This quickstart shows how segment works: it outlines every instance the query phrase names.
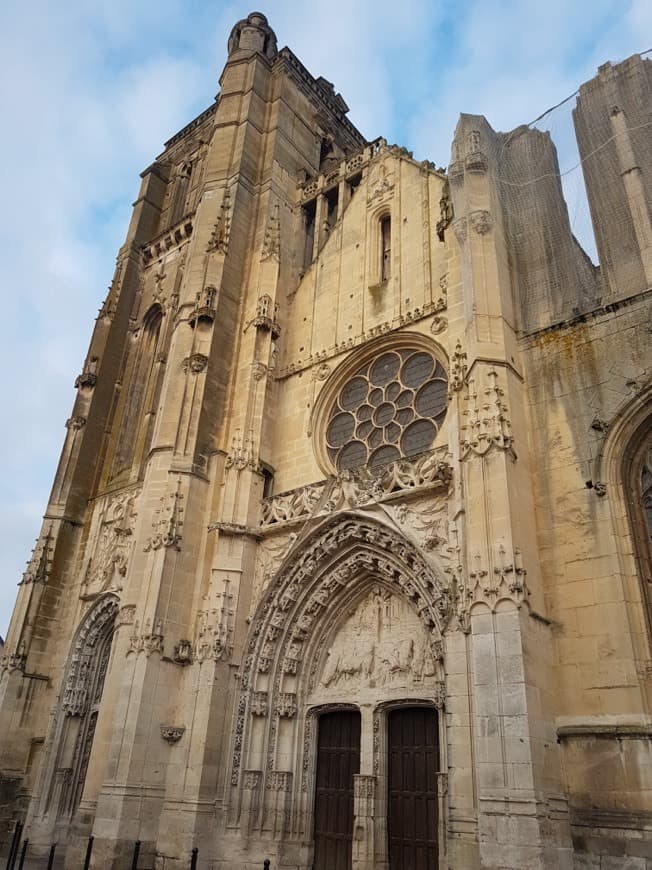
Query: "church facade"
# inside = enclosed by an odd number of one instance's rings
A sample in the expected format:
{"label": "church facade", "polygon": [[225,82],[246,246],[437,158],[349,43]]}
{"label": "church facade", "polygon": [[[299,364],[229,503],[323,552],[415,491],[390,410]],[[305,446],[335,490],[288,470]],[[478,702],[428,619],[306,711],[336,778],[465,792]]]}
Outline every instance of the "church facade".
{"label": "church facade", "polygon": [[216,102],[173,137],[145,172],[110,290],[97,317],[40,537],[19,589],[0,669],[0,821],[6,843],[16,820],[23,820],[32,858],[46,860],[52,842],[69,867],[80,867],[92,836],[91,867],[128,867],[138,840],[141,867],[186,868],[194,848],[200,868],[243,870],[264,865],[288,869],[652,868],[652,385],[651,62],[639,56],[603,68],[579,90],[574,118],[601,266],[595,267],[572,236],[549,135],[526,127],[498,134],[482,116],[461,115],[447,171],[381,139],[369,143],[348,119],[346,103],[327,80],[313,77],[289,49],[280,49],[264,15],[253,13],[233,28]]}

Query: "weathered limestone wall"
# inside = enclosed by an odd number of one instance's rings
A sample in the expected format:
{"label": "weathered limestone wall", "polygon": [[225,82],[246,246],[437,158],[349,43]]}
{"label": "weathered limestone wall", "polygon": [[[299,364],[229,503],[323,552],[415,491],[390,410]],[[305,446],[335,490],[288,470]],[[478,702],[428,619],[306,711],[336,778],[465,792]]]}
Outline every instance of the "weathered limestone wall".
{"label": "weathered limestone wall", "polygon": [[652,192],[652,170],[649,157],[649,128],[652,121],[652,60],[635,55],[613,67],[609,62],[599,68],[598,76],[581,86],[574,116],[576,131],[599,255],[604,277],[604,302],[627,298],[652,286],[652,217],[650,211]]}
{"label": "weathered limestone wall", "polygon": [[[632,221],[619,227],[619,250],[636,247],[635,265],[610,255],[610,234],[600,238],[608,279],[593,269],[571,236],[551,139],[533,130],[496,134],[482,117],[461,116],[448,175],[381,140],[368,144],[346,118],[346,104],[326,80],[313,78],[287,48],[279,52],[265,17],[253,12],[232,31],[218,101],[171,140],[143,178],[130,229],[85,362],[43,530],[21,586],[0,675],[0,819],[6,823],[28,802],[27,829],[35,855],[58,839],[70,865],[81,866],[87,836],[95,837],[93,867],[124,867],[138,838],[143,863],[175,870],[186,866],[192,847],[217,870],[258,866],[269,856],[278,867],[306,870],[313,861],[316,754],[320,713],[355,709],[361,713],[360,771],[354,778],[354,870],[389,870],[387,723],[395,707],[420,705],[436,716],[439,738],[436,792],[440,868],[644,868],[649,855],[650,645],[622,478],[623,455],[649,414],[650,355],[642,137],[620,125],[622,112],[642,123],[648,115],[638,107],[649,67],[640,58],[607,70],[581,92],[577,120],[584,155],[595,149],[593,122],[616,92],[621,110],[609,116],[615,150],[587,174],[593,214],[605,224],[604,178],[613,173]],[[347,379],[382,352],[423,349],[447,372],[439,395],[447,410],[427,451],[374,468],[336,470],[323,435],[332,405]],[[527,186],[534,163],[548,180]]]}

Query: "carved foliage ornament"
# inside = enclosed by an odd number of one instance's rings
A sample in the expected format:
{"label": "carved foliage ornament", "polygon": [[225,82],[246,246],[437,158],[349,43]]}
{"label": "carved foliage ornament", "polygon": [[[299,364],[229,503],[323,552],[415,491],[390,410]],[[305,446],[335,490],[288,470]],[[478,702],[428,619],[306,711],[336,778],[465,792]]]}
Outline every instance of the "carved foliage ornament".
{"label": "carved foliage ornament", "polygon": [[376,468],[367,467],[342,473],[336,477],[267,498],[262,503],[260,524],[264,526],[308,519],[358,507],[372,502],[377,503],[399,492],[422,488],[447,486],[452,476],[452,470],[446,458],[445,448],[424,453],[413,459],[401,459]]}
{"label": "carved foliage ornament", "polygon": [[473,377],[469,381],[466,399],[466,405],[463,415],[465,421],[461,428],[461,459],[473,454],[483,456],[493,449],[508,451],[514,460],[516,455],[513,449],[513,440],[508,410],[504,401],[504,392],[498,382],[498,375],[495,369],[490,369],[486,374],[486,385],[478,391]]}

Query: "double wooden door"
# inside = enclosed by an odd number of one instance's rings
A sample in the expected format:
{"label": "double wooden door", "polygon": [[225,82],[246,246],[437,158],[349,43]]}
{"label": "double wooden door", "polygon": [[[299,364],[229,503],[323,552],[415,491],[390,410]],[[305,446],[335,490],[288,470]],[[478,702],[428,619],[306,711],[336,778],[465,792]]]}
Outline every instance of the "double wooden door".
{"label": "double wooden door", "polygon": [[[390,870],[438,870],[438,812],[437,771],[439,767],[438,718],[435,709],[424,707],[405,707],[388,713],[388,838]],[[315,849],[314,870],[351,870],[354,816],[353,776],[360,770],[360,714],[354,710],[324,714],[319,720],[314,827]]]}

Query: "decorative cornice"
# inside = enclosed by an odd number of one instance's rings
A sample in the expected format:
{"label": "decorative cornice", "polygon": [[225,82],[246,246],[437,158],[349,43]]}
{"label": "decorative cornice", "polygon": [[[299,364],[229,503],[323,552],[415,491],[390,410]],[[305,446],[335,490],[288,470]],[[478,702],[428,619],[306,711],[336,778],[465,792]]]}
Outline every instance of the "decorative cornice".
{"label": "decorative cornice", "polygon": [[441,298],[434,302],[427,302],[422,307],[416,308],[394,318],[355,336],[310,355],[305,359],[287,365],[279,370],[276,378],[280,380],[311,368],[316,365],[338,356],[383,335],[398,332],[407,325],[441,312],[446,309],[446,301]]}
{"label": "decorative cornice", "polygon": [[452,477],[452,469],[442,448],[438,448],[411,459],[404,458],[375,468],[365,468],[330,477],[326,480],[267,498],[262,502],[260,524],[264,528],[280,524],[284,525],[359,507],[370,502],[376,503],[399,497],[414,490],[447,487]]}
{"label": "decorative cornice", "polygon": [[186,215],[180,222],[169,228],[141,247],[143,264],[146,266],[155,259],[172,250],[177,248],[191,237],[193,232],[193,225],[194,213]]}
{"label": "decorative cornice", "polygon": [[611,725],[603,724],[589,724],[583,725],[574,725],[557,727],[557,736],[560,741],[576,739],[610,739],[614,740],[629,739],[637,739],[648,740],[652,739],[652,725],[642,724],[615,724]]}

